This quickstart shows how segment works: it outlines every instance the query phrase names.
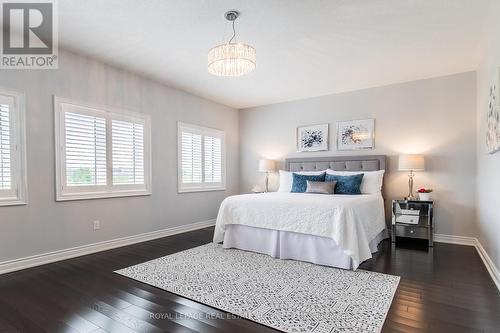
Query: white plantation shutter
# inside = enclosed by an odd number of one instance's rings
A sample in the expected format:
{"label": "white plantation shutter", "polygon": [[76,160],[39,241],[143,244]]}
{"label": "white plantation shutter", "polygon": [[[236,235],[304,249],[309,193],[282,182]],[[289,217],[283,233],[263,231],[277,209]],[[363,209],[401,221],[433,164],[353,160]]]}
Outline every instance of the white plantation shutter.
{"label": "white plantation shutter", "polygon": [[116,120],[112,120],[112,154],[113,176],[113,184],[118,185],[118,184],[131,185],[144,184],[145,180],[144,155],[144,124]]}
{"label": "white plantation shutter", "polygon": [[203,191],[208,190],[221,190],[225,188],[225,171],[224,148],[224,132],[212,129],[184,123],[178,123],[178,159],[179,169],[178,174],[179,192]]}
{"label": "white plantation shutter", "polygon": [[151,194],[150,148],[150,121],[148,116],[119,110],[111,112],[105,107],[77,104],[71,101],[55,97],[56,139],[57,192],[57,200],[70,200],[111,197],[146,195]]}
{"label": "white plantation shutter", "polygon": [[106,148],[106,118],[70,112],[66,112],[64,116],[65,136],[65,158],[66,186],[75,186],[106,185],[107,181]]}
{"label": "white plantation shutter", "polygon": [[222,142],[221,138],[209,136],[205,136],[204,139],[205,143],[204,148],[205,152],[204,161],[204,166],[205,182],[210,183],[218,183],[222,182]]}
{"label": "white plantation shutter", "polygon": [[26,197],[27,187],[25,174],[26,168],[25,162],[24,117],[24,95],[20,92],[0,90],[0,206],[26,204]]}
{"label": "white plantation shutter", "polygon": [[193,133],[186,130],[181,130],[181,159],[182,181],[183,184],[202,184],[202,135],[197,133]]}
{"label": "white plantation shutter", "polygon": [[8,190],[12,189],[11,159],[12,148],[11,147],[11,120],[9,108],[9,105],[5,104],[0,104],[0,190]]}

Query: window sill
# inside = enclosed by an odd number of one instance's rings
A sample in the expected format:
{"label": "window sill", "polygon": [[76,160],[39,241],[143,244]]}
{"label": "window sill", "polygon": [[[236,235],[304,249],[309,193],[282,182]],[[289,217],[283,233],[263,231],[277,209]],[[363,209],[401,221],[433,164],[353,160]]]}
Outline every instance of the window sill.
{"label": "window sill", "polygon": [[19,199],[12,199],[14,200],[6,199],[0,199],[0,206],[14,206],[27,205],[27,201]]}
{"label": "window sill", "polygon": [[150,191],[125,191],[121,192],[116,192],[94,193],[76,193],[56,194],[56,201],[64,201],[85,200],[99,199],[110,198],[130,197],[137,196],[148,196],[153,193]]}
{"label": "window sill", "polygon": [[212,188],[208,187],[206,188],[190,188],[178,189],[178,193],[180,194],[185,193],[204,192],[221,191],[225,191],[226,189],[226,187],[214,187]]}

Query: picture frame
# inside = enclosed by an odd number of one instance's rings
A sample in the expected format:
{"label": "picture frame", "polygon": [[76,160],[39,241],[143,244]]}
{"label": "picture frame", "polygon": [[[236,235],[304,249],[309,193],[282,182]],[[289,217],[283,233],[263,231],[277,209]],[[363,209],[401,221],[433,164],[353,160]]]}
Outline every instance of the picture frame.
{"label": "picture frame", "polygon": [[494,154],[500,151],[500,68],[499,66],[497,75],[498,75],[494,82],[490,85],[489,90],[489,100],[487,113],[486,120],[486,146],[488,154]]}
{"label": "picture frame", "polygon": [[298,126],[296,132],[296,136],[297,152],[308,152],[325,151],[329,150],[329,124],[319,124],[315,125]]}
{"label": "picture frame", "polygon": [[375,148],[374,132],[375,130],[375,119],[366,119],[362,120],[353,120],[337,122],[337,150],[369,150]]}

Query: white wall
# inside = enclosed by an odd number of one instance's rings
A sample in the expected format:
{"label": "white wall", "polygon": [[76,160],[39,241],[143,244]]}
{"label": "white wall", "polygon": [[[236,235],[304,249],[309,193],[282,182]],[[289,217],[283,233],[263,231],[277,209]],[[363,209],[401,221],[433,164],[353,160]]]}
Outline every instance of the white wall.
{"label": "white wall", "polygon": [[477,135],[478,190],[477,195],[478,224],[479,240],[492,260],[495,264],[497,268],[500,267],[500,213],[499,209],[500,199],[500,152],[489,156],[486,150],[485,140],[486,136],[486,117],[488,109],[489,97],[489,87],[495,81],[499,87],[500,65],[500,2],[495,2],[495,8],[490,11],[491,15],[490,22],[486,31],[487,37],[485,44],[486,49],[485,56],[478,69],[477,82],[477,122],[478,126]]}
{"label": "white wall", "polygon": [[[400,198],[407,194],[407,173],[397,171],[397,155],[401,153],[422,153],[426,155],[427,171],[416,175],[416,187],[423,186],[435,188],[436,210],[436,233],[469,236],[476,235],[475,223],[476,151],[476,74],[471,72],[463,74],[363,90],[241,110],[240,117],[240,191],[249,192],[253,185],[263,180],[263,176],[257,172],[258,158],[268,158],[282,161],[287,157],[325,156],[367,154],[387,154],[390,158],[388,176],[386,180],[387,199]],[[335,121],[365,118],[376,118],[376,149],[372,151],[356,152],[338,152],[335,146]],[[295,130],[298,125],[330,123],[330,151],[318,153],[296,153]],[[276,189],[276,174],[272,180],[272,186]]]}
{"label": "white wall", "polygon": [[[167,228],[216,218],[219,203],[227,196],[238,193],[238,111],[159,84],[136,75],[72,53],[60,52],[60,70],[2,70],[0,74],[0,87],[21,90],[26,94],[28,187],[29,204],[25,206],[0,207],[0,262],[11,259]],[[150,114],[152,121],[153,196],[55,202],[54,135],[53,94],[64,97],[91,103],[113,106]],[[177,194],[177,165],[176,124],[178,120],[225,130],[227,149],[227,191]],[[93,232],[92,220],[101,220],[101,230]]]}

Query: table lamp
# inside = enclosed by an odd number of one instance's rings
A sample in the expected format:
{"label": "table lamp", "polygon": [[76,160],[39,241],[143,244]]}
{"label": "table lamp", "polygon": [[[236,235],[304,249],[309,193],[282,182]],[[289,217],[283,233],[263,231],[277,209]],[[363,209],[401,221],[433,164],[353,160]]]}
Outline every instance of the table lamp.
{"label": "table lamp", "polygon": [[265,192],[268,192],[268,177],[270,172],[274,172],[276,169],[276,162],[272,160],[265,159],[261,159],[260,161],[259,159],[259,172],[264,172],[266,173],[265,184]]}
{"label": "table lamp", "polygon": [[399,171],[409,171],[408,177],[410,178],[408,183],[409,189],[408,195],[406,199],[409,200],[415,200],[416,198],[413,193],[413,180],[415,171],[425,171],[425,166],[424,155],[419,155],[414,154],[410,155],[399,155]]}

